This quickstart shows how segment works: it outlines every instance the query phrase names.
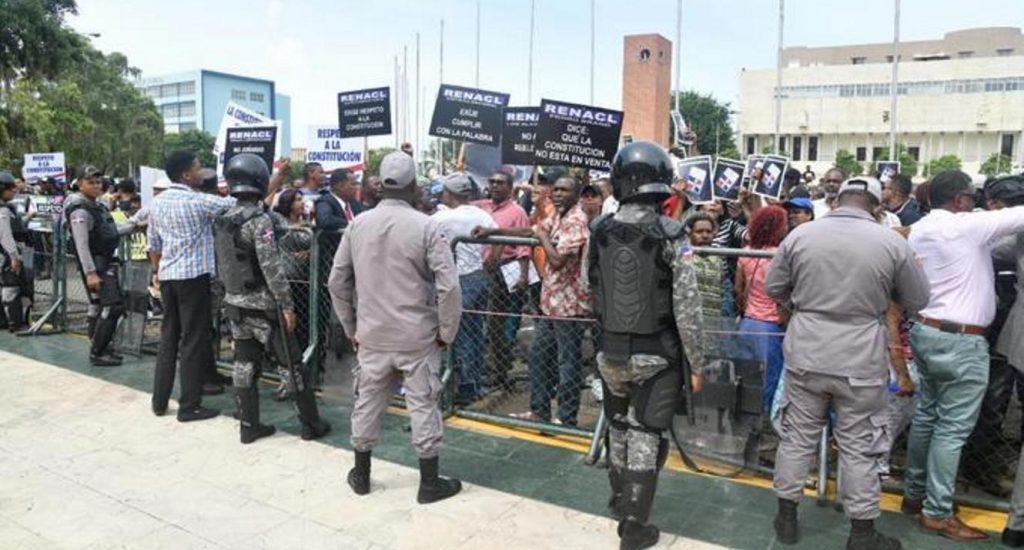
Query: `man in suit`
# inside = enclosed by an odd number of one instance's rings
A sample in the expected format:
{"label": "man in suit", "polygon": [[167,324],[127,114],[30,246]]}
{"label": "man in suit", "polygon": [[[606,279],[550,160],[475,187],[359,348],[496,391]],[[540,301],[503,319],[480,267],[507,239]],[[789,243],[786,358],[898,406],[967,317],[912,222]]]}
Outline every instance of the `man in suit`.
{"label": "man in suit", "polygon": [[316,204],[316,224],[318,229],[329,231],[339,230],[347,227],[354,218],[364,210],[357,198],[359,183],[352,172],[347,169],[341,168],[333,171],[329,179],[329,190],[321,195]]}

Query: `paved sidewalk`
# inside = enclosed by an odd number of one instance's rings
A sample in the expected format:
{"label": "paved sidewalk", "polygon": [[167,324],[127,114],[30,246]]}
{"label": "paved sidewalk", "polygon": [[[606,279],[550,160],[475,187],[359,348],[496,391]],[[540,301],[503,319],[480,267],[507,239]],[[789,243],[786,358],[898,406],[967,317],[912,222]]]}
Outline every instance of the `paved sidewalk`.
{"label": "paved sidewalk", "polygon": [[[351,493],[341,477],[352,464],[352,452],[283,433],[249,446],[238,444],[237,422],[224,415],[211,421],[179,424],[172,414],[158,419],[149,412],[149,395],[142,391],[0,351],[0,547],[6,549],[103,548],[149,549],[236,548],[314,549],[553,548],[616,548],[615,523],[610,519],[471,484],[457,497],[432,506],[416,505],[417,471],[377,459],[373,466],[373,494],[360,498]],[[723,548],[665,533],[660,548]]]}

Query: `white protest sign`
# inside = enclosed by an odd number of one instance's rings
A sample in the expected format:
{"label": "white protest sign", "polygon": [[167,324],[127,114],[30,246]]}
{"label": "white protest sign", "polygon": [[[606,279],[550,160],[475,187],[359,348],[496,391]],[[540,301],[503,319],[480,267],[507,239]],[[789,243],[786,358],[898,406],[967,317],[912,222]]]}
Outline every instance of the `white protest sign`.
{"label": "white protest sign", "polygon": [[33,153],[24,155],[24,163],[22,171],[23,178],[29,183],[34,183],[42,178],[53,177],[59,184],[66,184],[66,179],[65,160],[63,151],[54,153]]}
{"label": "white protest sign", "polygon": [[145,166],[140,166],[140,172],[141,200],[144,207],[148,206],[152,203],[154,196],[154,184],[161,179],[168,179],[164,170]]}
{"label": "white protest sign", "polygon": [[280,122],[232,102],[228,102],[217,135],[213,152],[217,159],[217,173],[220,178],[223,173],[223,154],[225,150],[228,128],[235,128],[245,126],[275,126],[279,127],[275,148],[274,159],[281,158],[281,141]]}
{"label": "white protest sign", "polygon": [[322,125],[310,125],[308,129],[307,150],[305,162],[319,162],[326,173],[339,168],[345,168],[355,172],[358,178],[364,169],[363,146],[364,140],[360,138],[341,138],[340,130],[334,126]]}

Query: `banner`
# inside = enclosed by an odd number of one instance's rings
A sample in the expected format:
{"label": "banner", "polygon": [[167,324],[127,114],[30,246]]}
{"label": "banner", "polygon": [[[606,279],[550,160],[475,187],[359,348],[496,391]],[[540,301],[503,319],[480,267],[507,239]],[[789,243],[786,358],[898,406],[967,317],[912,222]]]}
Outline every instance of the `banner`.
{"label": "banner", "polygon": [[887,183],[894,176],[899,174],[901,166],[899,161],[878,161],[876,164],[876,169],[879,175],[878,178],[881,183]]}
{"label": "banner", "polygon": [[677,176],[685,182],[687,195],[690,202],[696,204],[700,204],[713,202],[711,175],[711,156],[705,155],[679,160],[677,164]]}
{"label": "banner", "polygon": [[504,121],[501,139],[501,159],[503,164],[514,165],[532,165],[534,161],[534,143],[538,121],[540,116],[540,107],[506,107],[503,116]]}
{"label": "banner", "polygon": [[755,183],[753,190],[754,193],[768,198],[778,199],[781,195],[784,177],[788,164],[788,158],[775,155],[765,155],[763,158],[763,166],[760,172],[760,177],[758,178],[756,173],[753,175]]}
{"label": "banner", "polygon": [[618,148],[623,112],[582,105],[546,100],[541,101],[540,113],[534,146],[534,163],[540,165],[565,165],[610,171],[611,163]]}
{"label": "banner", "polygon": [[501,93],[442,84],[439,90],[430,126],[429,135],[437,137],[496,147],[500,144],[502,128],[502,111],[508,103],[509,94]]}
{"label": "banner", "polygon": [[32,184],[42,178],[51,177],[55,179],[58,184],[67,184],[64,153],[58,152],[56,153],[41,153],[25,154],[22,175],[26,182]]}
{"label": "banner", "polygon": [[[226,146],[227,129],[246,126],[279,126],[279,122],[232,102],[228,102],[216,138],[213,152],[217,159],[217,173],[220,178],[223,174],[224,154]],[[274,157],[278,159],[281,155],[280,149],[281,145],[279,141],[275,144]],[[272,167],[272,163],[268,163],[268,167]]]}
{"label": "banner", "polygon": [[743,162],[731,159],[719,158],[716,162],[714,170],[712,193],[714,200],[737,201],[742,184],[745,165]]}
{"label": "banner", "polygon": [[337,98],[340,135],[346,138],[391,134],[390,92],[389,87],[377,88],[360,90],[338,93]]}
{"label": "banner", "polygon": [[305,159],[306,163],[315,162],[320,163],[327,173],[339,168],[345,168],[360,174],[364,171],[363,146],[363,140],[359,138],[341,138],[342,132],[337,128],[319,125],[321,126],[308,126],[307,150]]}
{"label": "banner", "polygon": [[275,158],[275,149],[278,131],[277,126],[248,126],[228,129],[226,135],[226,143],[224,155],[225,166],[235,155],[243,153],[252,153],[262,158],[267,164],[268,170],[272,168]]}

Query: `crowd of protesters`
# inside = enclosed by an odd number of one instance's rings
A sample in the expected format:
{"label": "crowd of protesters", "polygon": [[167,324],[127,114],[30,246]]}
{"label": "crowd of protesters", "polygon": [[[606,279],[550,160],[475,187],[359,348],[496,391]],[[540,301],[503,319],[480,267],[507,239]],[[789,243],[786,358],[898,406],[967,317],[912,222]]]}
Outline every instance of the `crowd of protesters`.
{"label": "crowd of protesters", "polygon": [[[884,399],[864,416],[878,445],[865,450],[839,438],[841,450],[871,456],[885,475],[896,436],[909,428],[903,512],[920,516],[921,528],[960,541],[987,537],[958,520],[953,501],[957,476],[998,497],[1014,496],[1004,543],[1024,547],[1024,474],[1009,488],[1008,461],[994,468],[984,460],[1020,443],[1004,432],[1010,400],[1024,388],[1024,306],[1018,305],[1019,276],[1024,262],[1024,178],[1010,175],[981,184],[959,171],[943,172],[917,185],[901,174],[882,183],[870,176],[848,178],[839,168],[831,168],[816,182],[813,174],[787,170],[782,196],[773,200],[742,191],[738,201],[692,204],[681,181],[662,207],[663,214],[684,223],[692,246],[773,252],[776,258],[695,256],[705,328],[736,336],[751,357],[764,363],[761,404],[765,417],[780,417],[796,392],[815,393],[817,383],[792,373],[803,352],[793,335],[792,316],[820,315],[819,345],[830,350],[826,325],[851,311],[812,311],[792,300],[800,285],[783,290],[779,260],[828,222],[840,227],[843,216],[867,219],[894,232],[912,251],[930,289],[926,303],[900,306],[908,296],[883,296],[892,302],[878,320],[882,348],[863,350],[868,356],[883,354],[889,366]],[[457,405],[469,405],[492,393],[516,389],[510,370],[521,357],[528,370],[529,410],[513,415],[522,420],[578,425],[584,384],[583,347],[591,326],[591,301],[583,264],[591,222],[618,209],[608,179],[590,180],[586,173],[553,167],[517,183],[512,167],[500,167],[482,181],[462,172],[422,185],[411,205],[434,218],[448,242],[467,239],[454,249],[464,315],[453,345]],[[153,287],[159,289],[163,319],[152,406],[156,415],[165,414],[180,356],[182,390],[178,420],[203,420],[219,413],[201,406],[201,395],[219,393],[231,382],[214,369],[211,308],[215,275],[212,234],[213,217],[234,202],[190,153],[178,152],[167,159],[167,180],[156,185],[154,203],[143,209],[137,184],[129,178],[115,182],[91,168],[78,179],[79,186],[95,179],[97,203],[113,214],[123,234],[132,235],[131,260],[153,262]],[[286,232],[281,241],[290,280],[309,280],[309,257],[319,233],[338,234],[381,201],[381,178],[339,169],[326,173],[318,163],[306,163],[302,178],[285,183],[279,169],[264,201]],[[46,178],[29,186],[19,178],[1,198],[33,231],[31,272],[46,278],[53,265],[45,234],[66,223],[58,207],[72,191]],[[847,386],[847,397],[830,396],[841,418],[862,393]],[[115,366],[122,361],[111,348],[93,349],[94,365]],[[532,319],[533,340],[522,358],[516,349],[525,318]],[[297,314],[309,318],[309,292],[296,286],[293,295]],[[0,324],[18,332],[28,327],[29,316],[10,322],[5,314]],[[860,243],[874,258],[891,253],[879,242]],[[485,240],[501,236],[536,239],[536,246]],[[840,279],[818,283],[839,289],[859,283]],[[817,261],[838,263],[843,253],[835,251]],[[836,371],[855,380],[858,372]],[[7,270],[21,260],[6,260]]]}

